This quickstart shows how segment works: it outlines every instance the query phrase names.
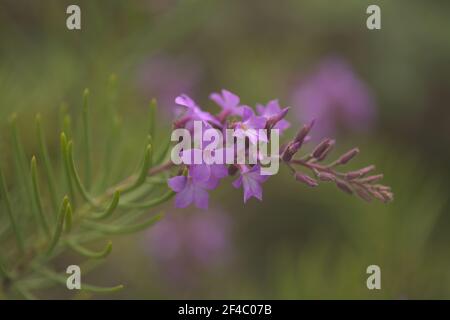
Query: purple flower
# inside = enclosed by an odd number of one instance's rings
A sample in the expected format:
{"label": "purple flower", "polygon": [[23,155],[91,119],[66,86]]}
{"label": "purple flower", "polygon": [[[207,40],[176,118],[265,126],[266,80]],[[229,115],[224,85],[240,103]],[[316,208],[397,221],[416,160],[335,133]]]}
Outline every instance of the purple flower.
{"label": "purple flower", "polygon": [[358,78],[349,65],[342,60],[337,58],[332,58],[324,61],[319,67],[317,71],[301,83],[295,90],[292,101],[292,105],[296,106],[300,120],[306,123],[316,118],[316,132],[320,133],[315,138],[320,138],[334,134],[339,123],[340,124],[352,131],[362,132],[370,128],[374,121],[375,113],[374,101],[369,90],[364,82]]}
{"label": "purple flower", "polygon": [[179,108],[175,107],[173,103],[174,99],[178,96],[180,92],[184,92],[192,94],[196,91],[201,75],[201,71],[198,64],[185,58],[179,58],[161,54],[157,54],[147,59],[139,66],[137,77],[137,87],[146,99],[155,98],[158,100],[159,107],[164,115],[172,117],[178,114]]}
{"label": "purple flower", "polygon": [[194,203],[197,208],[203,209],[207,209],[208,207],[209,196],[207,190],[212,190],[218,186],[218,180],[214,178],[210,178],[211,174],[208,165],[202,164],[200,165],[194,165],[190,166],[188,176],[176,176],[168,180],[169,187],[177,194],[175,198],[175,206],[178,208],[183,208],[187,207],[191,204]]}
{"label": "purple flower", "polygon": [[240,116],[242,113],[242,109],[240,105],[240,99],[238,96],[227,90],[223,89],[220,94],[218,93],[212,93],[209,98],[212,100],[222,108],[222,112],[217,116],[222,123],[228,116],[232,115],[236,115]]}
{"label": "purple flower", "polygon": [[[205,153],[199,149],[193,149],[183,150],[180,155],[183,160],[183,163],[190,164],[189,167],[195,177],[200,181],[207,181],[207,185],[213,189],[218,185],[220,179],[224,178],[228,175],[228,171],[227,167],[223,164],[219,164],[213,163],[212,157],[217,153],[222,153],[222,157],[226,157],[225,156],[226,149],[221,148],[214,150],[211,154]],[[201,164],[193,164],[196,157],[203,160]]]}
{"label": "purple flower", "polygon": [[260,174],[260,165],[255,165],[250,169],[246,166],[241,166],[241,173],[239,178],[232,183],[235,188],[240,188],[243,184],[244,192],[244,202],[245,204],[249,198],[254,197],[262,201],[262,189],[261,184],[267,180],[269,176],[264,176]]}
{"label": "purple flower", "polygon": [[211,123],[216,125],[221,126],[220,122],[208,112],[203,111],[188,95],[182,94],[175,99],[175,103],[180,106],[184,107],[188,110],[182,117],[175,122],[177,127],[182,127],[187,125],[187,123],[191,123],[196,120],[201,121],[206,125],[208,125]]}
{"label": "purple flower", "polygon": [[181,282],[190,281],[196,273],[203,272],[212,268],[226,263],[230,257],[231,249],[231,223],[229,216],[218,210],[211,210],[213,211],[192,213],[182,212],[178,212],[174,214],[169,214],[146,233],[146,238],[145,247],[154,259],[158,267],[167,274],[169,280],[173,280],[174,285]]}
{"label": "purple flower", "polygon": [[268,122],[272,121],[276,121],[276,124],[272,127],[275,129],[279,129],[281,134],[285,130],[290,127],[290,123],[287,120],[283,119],[287,112],[289,108],[285,108],[281,109],[280,105],[278,100],[271,100],[266,106],[259,104],[256,107],[257,111],[259,115],[265,117]]}
{"label": "purple flower", "polygon": [[240,130],[236,130],[234,136],[240,138],[247,137],[252,144],[256,144],[260,141],[266,142],[268,141],[267,136],[264,132],[259,133],[259,129],[264,129],[267,121],[265,117],[260,116],[256,116],[251,108],[247,106],[243,106],[242,117],[242,121],[234,124],[234,129],[242,129]]}

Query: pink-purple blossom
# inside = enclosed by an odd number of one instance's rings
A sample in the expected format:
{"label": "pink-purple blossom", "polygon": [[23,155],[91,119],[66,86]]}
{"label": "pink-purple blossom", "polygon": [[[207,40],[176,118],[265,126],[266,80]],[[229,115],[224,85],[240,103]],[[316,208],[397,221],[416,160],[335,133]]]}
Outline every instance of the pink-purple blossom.
{"label": "pink-purple blossom", "polygon": [[289,108],[280,108],[279,101],[275,99],[268,102],[266,106],[259,104],[256,105],[256,109],[259,115],[265,118],[268,122],[273,121],[275,122],[273,126],[274,129],[279,129],[281,134],[282,133],[290,127],[290,123],[286,120],[284,118],[288,112]]}
{"label": "pink-purple blossom", "polygon": [[240,104],[240,98],[233,93],[227,90],[223,89],[220,94],[218,93],[212,93],[209,98],[214,101],[218,105],[222,108],[222,112],[218,115],[218,119],[222,122],[230,115],[242,115],[242,107]]}
{"label": "pink-purple blossom", "polygon": [[233,186],[236,188],[243,186],[244,192],[244,204],[252,197],[262,200],[262,183],[266,181],[269,176],[265,176],[261,175],[259,165],[256,165],[251,168],[246,166],[242,166],[239,178],[233,182]]}

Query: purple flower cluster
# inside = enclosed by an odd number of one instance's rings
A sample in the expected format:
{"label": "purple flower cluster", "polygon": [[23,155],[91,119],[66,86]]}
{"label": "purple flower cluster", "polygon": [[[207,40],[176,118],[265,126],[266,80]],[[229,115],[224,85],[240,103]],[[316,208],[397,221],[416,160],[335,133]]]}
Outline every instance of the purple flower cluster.
{"label": "purple flower cluster", "polygon": [[[184,108],[184,113],[174,121],[174,127],[192,130],[194,121],[201,121],[205,128],[213,128],[221,130],[230,129],[241,129],[236,131],[236,137],[242,135],[247,139],[249,144],[255,144],[259,141],[267,141],[267,136],[257,129],[271,129],[275,128],[283,131],[289,127],[289,123],[283,119],[287,115],[288,108],[281,108],[277,100],[270,101],[266,106],[262,105],[257,105],[257,114],[249,106],[241,105],[239,97],[230,91],[222,90],[221,93],[214,93],[209,96],[221,109],[217,116],[203,110],[195,101],[185,94],[178,96],[175,100],[176,104]],[[233,186],[237,188],[244,188],[244,202],[253,197],[262,200],[262,183],[266,181],[267,177],[260,174],[259,165],[234,165],[230,168],[223,164],[206,165],[202,164],[187,165],[184,173],[169,179],[168,184],[171,189],[177,193],[175,201],[176,207],[183,208],[193,203],[199,208],[204,209],[208,207],[208,191],[216,188],[222,179],[228,176],[230,171],[240,174]],[[195,149],[183,151],[194,153]]]}
{"label": "purple flower cluster", "polygon": [[[340,156],[337,160],[324,164],[335,144],[335,139],[325,138],[306,154],[299,156],[300,150],[310,139],[309,133],[315,122],[311,122],[300,129],[296,136],[282,147],[278,154],[270,156],[276,157],[290,169],[295,179],[311,187],[316,187],[321,182],[332,182],[341,190],[351,194],[355,194],[366,201],[370,201],[374,198],[387,203],[393,199],[391,188],[377,183],[383,176],[382,174],[367,176],[376,167],[370,166],[355,171],[343,172],[339,168],[346,164],[359,153],[359,149],[355,148]],[[194,126],[194,121],[200,121],[203,128],[212,128],[224,131],[230,129],[241,129],[235,131],[235,137],[243,135],[246,140],[244,152],[248,152],[251,145],[261,141],[267,141],[271,129],[277,129],[279,133],[283,133],[290,125],[288,121],[284,119],[290,107],[282,108],[277,100],[272,100],[266,105],[257,105],[256,112],[248,106],[242,105],[238,96],[226,90],[222,90],[221,93],[214,93],[209,97],[222,108],[217,114],[212,114],[202,109],[195,101],[185,94],[178,96],[174,101],[180,106],[184,108],[184,112],[174,122],[174,128],[181,128],[191,131]],[[242,164],[183,164],[179,169],[179,175],[168,179],[168,185],[176,194],[175,203],[176,207],[184,208],[194,203],[198,208],[206,209],[208,205],[208,191],[215,189],[219,185],[221,180],[228,176],[238,174],[237,179],[231,184],[236,188],[243,188],[244,194],[244,203],[253,197],[262,200],[262,184],[267,180],[269,176],[261,174],[262,160],[258,155],[256,163]],[[186,156],[191,157],[197,152],[202,152],[198,149],[182,150]],[[311,171],[314,177],[298,170],[295,166],[300,166]],[[225,142],[223,147],[215,151],[220,152],[226,150]],[[258,129],[267,129],[262,131]]]}

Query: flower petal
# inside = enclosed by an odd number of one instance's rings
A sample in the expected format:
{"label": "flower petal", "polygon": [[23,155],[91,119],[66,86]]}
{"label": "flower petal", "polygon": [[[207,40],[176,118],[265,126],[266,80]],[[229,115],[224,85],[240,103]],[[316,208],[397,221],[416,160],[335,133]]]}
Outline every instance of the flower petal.
{"label": "flower petal", "polygon": [[180,192],[184,189],[186,185],[187,177],[185,176],[175,176],[175,177],[168,179],[168,186],[175,192]]}

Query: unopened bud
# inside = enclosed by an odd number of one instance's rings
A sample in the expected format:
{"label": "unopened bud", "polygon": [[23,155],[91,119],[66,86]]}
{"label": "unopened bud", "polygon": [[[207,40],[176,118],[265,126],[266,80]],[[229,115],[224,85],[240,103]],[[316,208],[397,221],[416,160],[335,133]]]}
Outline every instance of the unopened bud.
{"label": "unopened bud", "polygon": [[374,175],[361,179],[360,180],[361,183],[372,183],[377,181],[383,178],[385,176],[382,174],[377,174],[379,175]]}
{"label": "unopened bud", "polygon": [[310,187],[314,187],[318,186],[318,185],[317,181],[305,174],[297,172],[295,175],[295,178],[296,180],[304,183]]}
{"label": "unopened bud", "polygon": [[349,172],[345,175],[348,180],[352,180],[361,177],[365,175],[376,168],[374,165],[371,165],[356,171]]}
{"label": "unopened bud", "polygon": [[338,164],[339,164],[343,165],[347,163],[352,159],[359,153],[359,149],[358,148],[354,148],[342,155],[336,162]]}
{"label": "unopened bud", "polygon": [[282,111],[275,115],[271,117],[267,120],[266,127],[268,130],[272,129],[275,125],[285,117],[288,112],[290,108],[288,107],[287,107],[282,110]]}
{"label": "unopened bud", "polygon": [[333,142],[333,140],[326,138],[328,139],[325,139],[316,146],[312,153],[312,156],[317,159],[322,157],[323,155]]}
{"label": "unopened bud", "polygon": [[371,192],[374,197],[379,200],[383,202],[386,202],[385,198],[380,192],[373,190],[371,191],[373,192]]}
{"label": "unopened bud", "polygon": [[319,162],[324,160],[333,148],[335,143],[335,141],[333,140],[331,140],[328,146],[322,153],[319,157],[316,158]]}
{"label": "unopened bud", "polygon": [[349,185],[344,181],[338,179],[335,181],[338,188],[347,193],[352,194],[353,194],[353,191]]}
{"label": "unopened bud", "polygon": [[366,190],[358,188],[356,191],[357,195],[364,200],[368,202],[370,202],[372,199],[372,197]]}
{"label": "unopened bud", "polygon": [[388,191],[380,191],[379,193],[381,194],[384,200],[384,202],[389,202],[393,200],[393,193]]}
{"label": "unopened bud", "polygon": [[297,153],[301,146],[301,143],[299,142],[291,142],[286,148],[282,156],[282,160],[286,162],[289,162],[296,153]]}
{"label": "unopened bud", "polygon": [[305,139],[310,131],[314,124],[315,120],[313,120],[308,124],[303,126],[303,127],[298,133],[295,139],[296,143],[297,142],[303,143]]}
{"label": "unopened bud", "polygon": [[317,175],[318,179],[322,181],[333,181],[335,180],[335,176],[333,174],[326,172],[319,172]]}

